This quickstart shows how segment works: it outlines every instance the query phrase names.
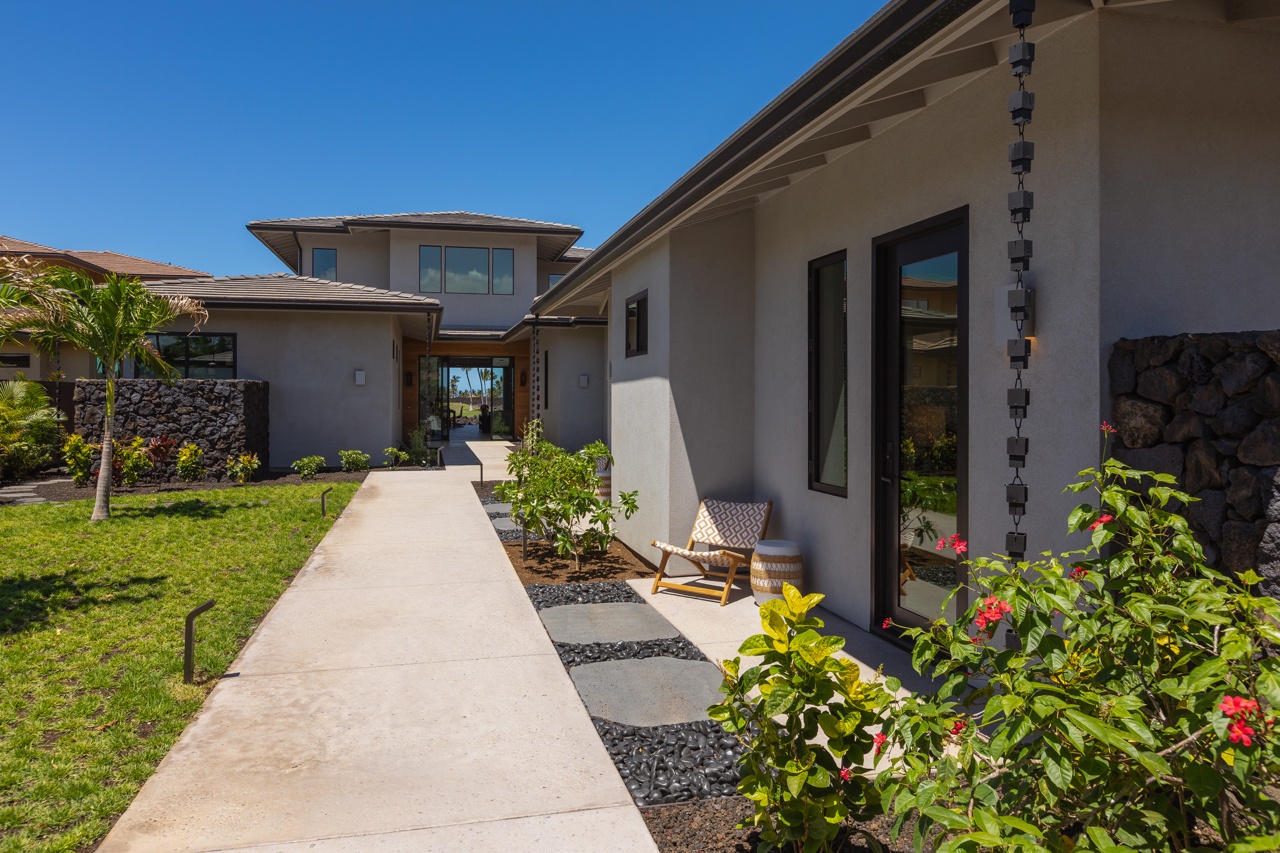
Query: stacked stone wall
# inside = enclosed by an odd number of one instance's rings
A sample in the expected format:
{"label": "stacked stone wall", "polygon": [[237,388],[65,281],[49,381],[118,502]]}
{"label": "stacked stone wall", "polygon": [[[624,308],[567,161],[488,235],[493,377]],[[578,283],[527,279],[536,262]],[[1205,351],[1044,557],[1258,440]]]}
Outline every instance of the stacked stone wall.
{"label": "stacked stone wall", "polygon": [[1187,511],[1211,563],[1234,574],[1254,567],[1265,579],[1263,586],[1268,595],[1280,595],[1280,391],[1280,331],[1209,334],[1189,334],[1118,341],[1109,359],[1114,420],[1120,444],[1117,455],[1132,466],[1176,475],[1183,489],[1199,498]]}
{"label": "stacked stone wall", "polygon": [[[136,435],[148,439],[166,435],[178,442],[166,465],[149,473],[145,479],[162,480],[175,478],[176,447],[193,442],[205,451],[204,462],[211,478],[225,479],[226,460],[231,456],[252,452],[259,456],[262,471],[269,468],[269,441],[268,382],[247,380],[181,380],[171,384],[149,379],[125,379],[117,382],[114,433],[117,439],[132,440]],[[105,401],[105,382],[100,380],[78,380],[75,387],[76,431],[93,443],[100,442]]]}

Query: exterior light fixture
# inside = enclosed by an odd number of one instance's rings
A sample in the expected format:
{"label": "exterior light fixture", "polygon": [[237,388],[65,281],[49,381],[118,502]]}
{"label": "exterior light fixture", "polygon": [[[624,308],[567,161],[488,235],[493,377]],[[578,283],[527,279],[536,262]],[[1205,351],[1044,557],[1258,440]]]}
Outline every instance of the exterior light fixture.
{"label": "exterior light fixture", "polygon": [[589,379],[588,374],[581,374],[579,377],[579,386],[582,390],[588,388]]}
{"label": "exterior light fixture", "polygon": [[354,383],[358,386],[364,386],[366,383],[366,371],[363,369],[356,369],[354,372]]}

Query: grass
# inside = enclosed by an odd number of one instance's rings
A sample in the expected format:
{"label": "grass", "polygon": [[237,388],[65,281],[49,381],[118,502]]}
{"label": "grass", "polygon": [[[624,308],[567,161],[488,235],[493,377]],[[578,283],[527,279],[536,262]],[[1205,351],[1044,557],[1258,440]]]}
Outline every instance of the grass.
{"label": "grass", "polygon": [[[263,617],[357,489],[357,482],[235,488],[188,493],[122,497],[113,501],[113,519],[90,526],[91,501],[0,508],[0,719],[0,851],[73,851],[93,849],[149,777]],[[211,597],[218,605],[197,620],[196,684],[182,682],[183,621],[187,611]],[[318,493],[331,484],[330,519],[319,518]]]}

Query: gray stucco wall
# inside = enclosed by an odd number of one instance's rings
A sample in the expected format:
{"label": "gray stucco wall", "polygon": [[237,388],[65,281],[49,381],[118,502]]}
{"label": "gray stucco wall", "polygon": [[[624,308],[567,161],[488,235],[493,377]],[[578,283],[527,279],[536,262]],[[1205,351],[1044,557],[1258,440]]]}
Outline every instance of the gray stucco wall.
{"label": "gray stucco wall", "polygon": [[[565,329],[543,329],[539,330],[541,350],[550,354],[551,377],[541,377],[546,384],[550,407],[539,411],[548,440],[572,451],[596,440],[607,441],[606,402],[608,387],[606,362],[608,333],[604,327],[580,327]],[[581,388],[580,378],[587,375],[587,388]]]}
{"label": "gray stucco wall", "polygon": [[337,250],[337,280],[386,289],[389,277],[389,241],[387,232],[371,232],[352,234],[316,234],[298,231],[298,239],[302,249],[300,263],[301,275],[312,276],[312,248],[331,248]]}
{"label": "gray stucco wall", "polygon": [[[295,459],[314,454],[324,455],[329,465],[339,465],[338,449],[359,449],[371,455],[375,464],[381,461],[383,448],[398,443],[400,387],[391,361],[393,337],[398,343],[391,315],[337,312],[226,311],[214,309],[201,331],[237,334],[237,378],[264,380],[270,383],[271,462],[274,467],[288,467]],[[365,370],[365,386],[355,385],[355,370]],[[191,328],[187,323],[169,329],[184,332]]]}

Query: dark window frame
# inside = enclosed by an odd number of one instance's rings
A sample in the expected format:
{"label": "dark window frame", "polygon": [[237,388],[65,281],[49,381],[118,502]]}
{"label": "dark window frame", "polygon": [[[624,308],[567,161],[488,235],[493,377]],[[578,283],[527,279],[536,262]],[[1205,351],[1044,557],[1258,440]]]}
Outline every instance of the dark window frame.
{"label": "dark window frame", "polygon": [[338,249],[330,247],[312,247],[311,268],[311,277],[316,278],[321,278],[316,274],[315,253],[318,251],[326,251],[333,252],[334,259],[333,268],[333,279],[328,279],[332,281],[340,281],[338,274]]}
{"label": "dark window frame", "polygon": [[[189,334],[185,334],[178,332],[160,332],[146,334],[154,346],[159,347],[158,337],[162,336],[181,337],[186,343],[184,348],[185,356],[180,364],[170,364],[181,372],[181,378],[185,379],[189,378],[190,362],[190,342],[192,338],[209,337],[223,337],[231,339],[231,347],[232,357],[230,365],[232,374],[231,379],[238,379],[238,333],[201,332]],[[154,378],[141,376],[144,368],[141,364],[135,361],[134,368],[134,376],[138,378]]]}
{"label": "dark window frame", "polygon": [[[485,296],[492,295],[493,266],[492,261],[492,248],[483,246],[446,246],[442,246],[442,293],[463,296]],[[487,280],[486,291],[482,292],[458,291],[448,291],[448,254],[450,249],[461,250],[477,250],[485,252],[487,269]]]}
{"label": "dark window frame", "polygon": [[847,450],[845,456],[845,483],[843,487],[823,482],[817,478],[819,435],[821,428],[818,402],[819,374],[817,337],[818,331],[818,306],[819,296],[816,284],[817,270],[839,263],[844,264],[844,311],[842,359],[846,400],[845,411],[845,441],[848,448],[849,409],[848,402],[848,279],[847,250],[840,250],[808,262],[808,458],[807,481],[809,490],[844,498],[848,497],[848,474],[849,456]]}
{"label": "dark window frame", "polygon": [[552,272],[548,274],[548,284],[547,288],[548,290],[552,288],[562,280],[563,280],[567,273],[560,273]]}
{"label": "dark window frame", "polygon": [[[514,296],[516,289],[516,253],[514,248],[502,247],[490,247],[489,251],[490,257],[489,267],[490,273],[490,282],[489,295],[498,296]],[[510,293],[499,293],[495,290],[496,276],[495,270],[496,262],[496,252],[509,252],[511,257],[511,270],[512,288]]]}
{"label": "dark window frame", "polygon": [[[419,293],[431,293],[440,294],[444,292],[444,245],[435,245],[419,244]],[[422,286],[422,249],[435,249],[439,254],[439,287],[435,290],[424,290]]]}
{"label": "dark window frame", "polygon": [[[648,291],[645,289],[627,298],[624,307],[624,320],[623,325],[625,358],[629,358],[647,354],[648,350]],[[633,305],[637,309],[636,338],[634,348],[630,339],[627,318]]]}
{"label": "dark window frame", "polygon": [[[0,353],[0,368],[13,369],[26,369],[31,367],[31,353],[24,353],[11,352],[7,353]],[[5,360],[12,360],[12,364],[11,362]]]}

